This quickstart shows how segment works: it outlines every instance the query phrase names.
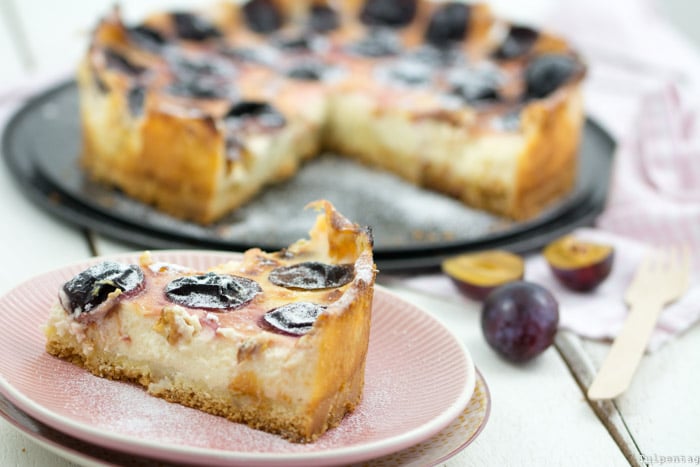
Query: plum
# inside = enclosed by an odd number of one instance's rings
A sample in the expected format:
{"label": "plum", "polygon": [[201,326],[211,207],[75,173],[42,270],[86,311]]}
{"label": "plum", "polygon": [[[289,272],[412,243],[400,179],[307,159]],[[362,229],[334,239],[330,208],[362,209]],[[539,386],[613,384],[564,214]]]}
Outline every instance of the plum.
{"label": "plum", "polygon": [[401,27],[405,26],[411,22],[415,16],[417,11],[417,0],[366,0],[364,5],[360,14],[360,20],[365,24],[371,26]]}
{"label": "plum", "polygon": [[503,60],[507,60],[521,57],[529,52],[539,37],[539,33],[530,27],[517,25],[512,25],[509,30],[508,34],[503,42],[493,54],[494,58]]}
{"label": "plum", "polygon": [[415,59],[407,59],[409,58],[398,61],[389,68],[388,73],[389,77],[394,81],[401,84],[409,86],[415,86],[424,84],[431,79],[432,71],[431,67],[427,64]]}
{"label": "plum", "polygon": [[490,103],[496,102],[500,100],[500,87],[502,77],[498,71],[492,68],[475,68],[464,67],[453,70],[448,76],[447,79],[452,88],[451,94],[460,98],[466,103],[471,105]]}
{"label": "plum", "polygon": [[302,52],[311,50],[313,41],[314,39],[311,34],[303,32],[301,33],[278,35],[270,41],[279,49],[291,52]]}
{"label": "plum", "polygon": [[107,47],[104,51],[105,63],[107,68],[116,70],[133,77],[141,75],[145,72],[145,67],[135,64],[120,53],[115,50]]}
{"label": "plum", "polygon": [[532,60],[528,65],[525,71],[526,91],[526,97],[533,99],[545,98],[554,92],[568,81],[576,74],[580,67],[576,60],[570,56],[558,54],[544,54]]}
{"label": "plum", "polygon": [[362,56],[371,57],[383,57],[395,55],[401,52],[402,47],[399,37],[393,31],[382,28],[374,28],[369,30],[368,34],[364,37],[353,43],[348,46],[347,50],[351,53]]}
{"label": "plum", "polygon": [[337,29],[340,25],[338,14],[334,9],[327,5],[314,5],[309,9],[308,28],[315,32],[324,33]]}
{"label": "plum", "polygon": [[425,35],[426,41],[438,47],[445,47],[455,42],[463,40],[467,34],[471,10],[471,6],[467,4],[459,2],[449,2],[443,4],[437,8],[430,20]]}
{"label": "plum", "polygon": [[165,294],[168,299],[176,304],[192,308],[197,308],[223,312],[233,310],[244,306],[254,299],[258,294],[262,293],[262,289],[258,283],[248,278],[226,274],[218,274],[210,272],[205,274],[182,277],[169,282],[165,288]]}
{"label": "plum", "polygon": [[277,7],[276,3],[271,0],[252,0],[245,3],[243,7],[244,19],[249,28],[255,32],[262,34],[267,34],[277,30],[284,24],[284,18],[281,11]]}
{"label": "plum", "polygon": [[449,276],[463,294],[475,300],[482,301],[493,289],[506,283],[522,279],[524,275],[524,261],[520,256],[506,251],[496,250],[488,250],[480,252],[461,255],[449,258],[442,263],[442,271]]}
{"label": "plum", "polygon": [[193,41],[203,41],[215,38],[220,38],[222,34],[215,25],[205,18],[188,12],[174,12],[172,16],[176,34],[181,39]]}
{"label": "plum", "polygon": [[234,129],[242,127],[248,124],[254,124],[262,128],[278,128],[286,125],[286,119],[274,106],[266,102],[260,101],[240,101],[233,105],[226,113],[224,120],[228,126]]}
{"label": "plum", "polygon": [[614,250],[612,246],[581,240],[570,235],[566,235],[552,242],[546,247],[543,254],[549,265],[552,272],[562,285],[574,291],[584,292],[593,290],[609,276],[612,268],[614,257]]}
{"label": "plum", "polygon": [[328,68],[323,62],[308,60],[297,62],[285,71],[287,76],[293,79],[305,81],[319,81],[323,79]]}
{"label": "plum", "polygon": [[[144,274],[138,265],[127,265],[110,261],[106,261],[101,263],[94,265],[78,274],[63,285],[59,292],[60,303],[64,309],[76,319],[80,319],[86,316],[95,317],[103,315],[118,301],[126,297],[134,295],[144,288]],[[120,294],[113,294],[119,289]]]}
{"label": "plum", "polygon": [[548,290],[537,284],[524,281],[516,281],[499,287],[489,294],[483,304],[481,319],[482,330],[488,344],[498,353],[511,362],[522,363],[530,360],[539,355],[552,344],[557,330],[559,319],[559,309],[557,301]]}
{"label": "plum", "polygon": [[310,261],[277,268],[271,271],[268,277],[273,284],[286,288],[302,290],[318,290],[330,288],[340,287],[352,281],[354,277],[354,266],[351,264],[331,264],[314,261]]}
{"label": "plum", "polygon": [[299,336],[306,334],[311,330],[319,314],[325,310],[325,306],[309,302],[294,302],[273,309],[265,313],[263,317],[264,322],[270,327],[288,334]]}
{"label": "plum", "polygon": [[144,107],[146,94],[146,89],[142,86],[134,86],[128,91],[127,96],[127,102],[128,108],[132,116],[137,117],[142,115]]}
{"label": "plum", "polygon": [[160,52],[167,42],[167,41],[161,32],[147,25],[142,24],[127,29],[127,35],[130,41],[134,42],[139,47],[154,53]]}

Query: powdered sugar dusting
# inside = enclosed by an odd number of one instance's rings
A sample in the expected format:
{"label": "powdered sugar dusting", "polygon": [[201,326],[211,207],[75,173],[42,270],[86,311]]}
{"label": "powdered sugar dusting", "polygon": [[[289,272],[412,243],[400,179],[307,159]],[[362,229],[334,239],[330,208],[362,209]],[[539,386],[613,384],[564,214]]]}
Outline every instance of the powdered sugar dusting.
{"label": "powdered sugar dusting", "polygon": [[248,205],[236,212],[228,221],[233,220],[227,227],[222,227],[221,234],[233,238],[262,238],[269,243],[284,244],[306,235],[312,215],[299,215],[289,219],[289,212],[299,212],[308,202],[322,198],[329,199],[339,210],[359,224],[372,226],[377,249],[413,246],[476,238],[507,226],[502,219],[467,207],[460,202],[436,193],[419,188],[390,173],[375,170],[341,157],[326,155],[309,163],[291,180],[269,188]]}

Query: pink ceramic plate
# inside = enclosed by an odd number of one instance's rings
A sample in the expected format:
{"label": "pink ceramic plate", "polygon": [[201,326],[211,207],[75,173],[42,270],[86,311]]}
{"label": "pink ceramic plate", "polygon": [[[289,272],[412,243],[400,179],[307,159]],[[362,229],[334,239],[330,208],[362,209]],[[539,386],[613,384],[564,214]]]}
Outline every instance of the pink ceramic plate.
{"label": "pink ceramic plate", "polygon": [[[102,447],[167,461],[216,465],[296,465],[345,464],[385,456],[426,440],[446,427],[463,412],[474,391],[476,373],[470,357],[463,344],[441,324],[423,311],[380,288],[376,290],[363,401],[356,411],[314,443],[303,445],[289,443],[276,436],[150,396],[138,387],[95,377],[80,368],[50,356],[44,352],[44,338],[40,329],[62,283],[95,260],[48,273],[24,283],[0,299],[0,321],[9,324],[0,328],[0,390],[9,401],[34,418],[66,434]],[[168,251],[155,254],[156,259],[203,269],[231,258],[231,254],[193,251]],[[110,258],[134,263],[138,254],[126,254]]]}
{"label": "pink ceramic plate", "polygon": [[[488,420],[490,409],[490,396],[488,387],[482,375],[477,370],[476,385],[471,400],[462,413],[447,427],[426,441],[389,455],[361,463],[362,467],[382,467],[386,466],[419,467],[432,466],[444,462],[463,450],[480,434]],[[111,465],[138,465],[142,467],[170,467],[175,465],[130,454],[95,446],[64,434],[35,420],[15,407],[0,393],[0,415],[20,432],[43,447],[68,460],[80,465],[106,466]]]}

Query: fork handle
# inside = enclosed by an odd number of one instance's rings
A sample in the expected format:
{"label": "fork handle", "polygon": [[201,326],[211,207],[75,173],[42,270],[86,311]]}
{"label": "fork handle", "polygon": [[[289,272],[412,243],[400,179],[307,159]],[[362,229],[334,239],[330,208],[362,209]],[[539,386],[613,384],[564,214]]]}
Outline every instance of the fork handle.
{"label": "fork handle", "polygon": [[630,311],[621,331],[614,341],[610,350],[593,382],[588,390],[588,396],[590,400],[612,399],[623,393],[628,387],[643,355],[662,308],[662,304],[646,301],[632,304]]}

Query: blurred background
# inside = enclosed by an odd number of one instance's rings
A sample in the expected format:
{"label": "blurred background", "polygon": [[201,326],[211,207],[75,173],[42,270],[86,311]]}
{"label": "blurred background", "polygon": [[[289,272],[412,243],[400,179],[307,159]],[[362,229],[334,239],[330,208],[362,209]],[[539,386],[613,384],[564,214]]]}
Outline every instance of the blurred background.
{"label": "blurred background", "polygon": [[[184,8],[211,3],[207,1],[159,0],[142,1],[132,0],[65,0],[58,2],[46,0],[0,0],[0,75],[0,86],[16,83],[29,73],[33,74],[70,70],[77,62],[87,42],[86,35],[98,18],[111,8],[115,3],[119,3],[126,18],[135,21],[150,12],[160,9]],[[652,5],[694,43],[696,48],[700,51],[700,29],[696,26],[700,18],[700,0],[656,0]],[[497,12],[516,21],[535,24],[546,23],[553,10],[562,8],[562,0],[487,0]],[[646,0],[637,0],[641,3],[650,3]],[[577,0],[581,3],[588,0]]]}

